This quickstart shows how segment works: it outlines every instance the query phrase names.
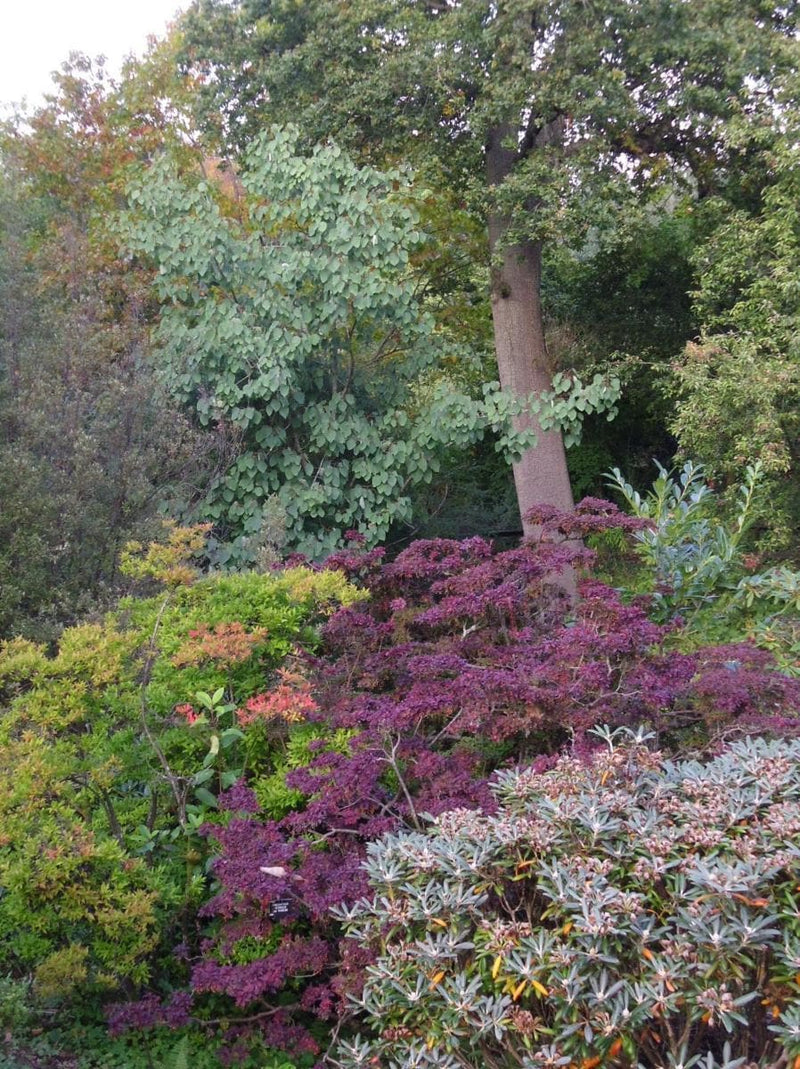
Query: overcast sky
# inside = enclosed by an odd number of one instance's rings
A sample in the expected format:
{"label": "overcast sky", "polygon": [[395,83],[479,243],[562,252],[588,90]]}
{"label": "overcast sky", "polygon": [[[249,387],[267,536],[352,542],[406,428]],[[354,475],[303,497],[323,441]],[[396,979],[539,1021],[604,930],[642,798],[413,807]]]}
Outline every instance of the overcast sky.
{"label": "overcast sky", "polygon": [[12,0],[4,6],[0,36],[0,105],[21,101],[24,96],[35,106],[51,86],[50,73],[58,68],[71,51],[82,51],[93,57],[101,53],[108,58],[110,68],[116,73],[124,56],[132,52],[140,55],[144,51],[148,34],[160,36],[178,9],[187,7],[189,0]]}

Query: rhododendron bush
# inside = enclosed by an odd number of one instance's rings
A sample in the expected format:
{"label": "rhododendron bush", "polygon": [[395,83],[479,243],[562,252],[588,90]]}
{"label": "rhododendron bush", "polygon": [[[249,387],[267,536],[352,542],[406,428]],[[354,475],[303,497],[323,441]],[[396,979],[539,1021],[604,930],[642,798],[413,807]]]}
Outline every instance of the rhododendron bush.
{"label": "rhododendron bush", "polygon": [[648,749],[642,736],[624,739],[618,731],[588,761],[565,757],[547,772],[513,769],[496,776],[492,814],[462,809],[441,814],[426,831],[389,835],[369,846],[367,866],[371,896],[339,912],[350,938],[373,953],[358,1006],[367,1035],[342,1042],[333,1063],[343,1069],[485,1069],[548,1069],[559,1066],[684,1067],[788,1066],[800,1056],[800,917],[797,910],[798,840],[800,833],[800,741],[749,739],[736,742],[710,762],[670,762]]}
{"label": "rhododendron bush", "polygon": [[[190,968],[196,1019],[204,1018],[207,998],[243,1030],[255,1029],[264,1042],[283,1049],[321,1051],[325,1044],[319,1021],[332,1028],[361,986],[371,951],[341,938],[341,927],[330,911],[343,901],[352,904],[368,891],[363,863],[367,843],[400,827],[422,830],[428,815],[479,806],[491,814],[496,804],[490,785],[494,768],[524,763],[545,771],[565,749],[576,759],[590,756],[597,743],[590,731],[599,723],[621,728],[646,724],[661,746],[715,746],[724,736],[754,732],[794,732],[800,725],[800,684],[774,670],[768,654],[745,644],[680,653],[671,648],[680,624],[659,625],[649,620],[646,601],[625,601],[617,591],[586,577],[592,559],[581,539],[610,527],[636,526],[606,503],[589,501],[567,517],[544,511],[537,516],[542,540],[501,552],[481,538],[417,542],[386,564],[377,550],[361,554],[356,546],[328,561],[366,588],[369,598],[338,610],[322,628],[322,647],[287,671],[272,692],[248,702],[241,717],[257,719],[263,733],[284,732],[286,760],[271,776],[247,775],[218,799],[226,818],[204,829],[216,853],[214,894],[201,910],[209,931]],[[574,605],[557,578],[568,567],[583,575],[580,600]],[[120,1004],[111,1016],[120,1029],[136,1010]]]}

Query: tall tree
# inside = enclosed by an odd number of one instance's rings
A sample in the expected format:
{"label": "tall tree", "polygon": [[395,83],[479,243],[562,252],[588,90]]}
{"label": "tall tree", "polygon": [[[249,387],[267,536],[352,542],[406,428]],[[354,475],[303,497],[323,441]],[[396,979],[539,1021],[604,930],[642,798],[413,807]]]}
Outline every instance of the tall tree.
{"label": "tall tree", "polygon": [[61,628],[114,592],[119,551],[128,539],[160,524],[156,507],[176,490],[182,498],[192,484],[203,483],[213,443],[198,433],[167,399],[147,362],[149,321],[153,306],[149,272],[119,259],[118,240],[107,225],[121,195],[128,167],[174,136],[157,103],[142,111],[134,89],[149,76],[146,65],[120,89],[94,63],[75,55],[56,78],[55,91],[41,108],[0,128],[0,501],[0,637],[17,632],[50,640]]}
{"label": "tall tree", "polygon": [[761,154],[760,196],[749,204],[715,198],[704,205],[704,213],[715,224],[707,240],[698,245],[694,256],[698,282],[694,296],[701,332],[673,364],[676,406],[673,424],[684,452],[703,461],[712,476],[726,486],[738,486],[744,466],[758,459],[763,467],[766,485],[761,522],[770,533],[760,543],[796,555],[800,525],[800,319],[797,299],[800,288],[800,117],[789,100],[782,112],[785,134]]}
{"label": "tall tree", "polygon": [[[287,545],[316,557],[328,555],[350,529],[358,529],[371,543],[384,540],[393,521],[410,519],[410,490],[431,478],[443,445],[470,446],[490,427],[499,433],[499,443],[518,449],[518,435],[507,427],[508,397],[486,383],[477,399],[450,381],[430,381],[437,360],[453,351],[452,339],[436,327],[420,299],[409,260],[424,242],[406,174],[357,165],[336,145],[319,146],[307,155],[297,151],[297,127],[276,128],[253,141],[232,202],[197,174],[180,176],[165,158],[157,163],[130,192],[135,210],[128,215],[128,244],[135,253],[155,260],[162,310],[155,336],[163,377],[173,395],[205,426],[221,423],[234,427],[240,446],[238,457],[211,487],[201,513],[228,537],[223,559],[248,559],[266,516],[277,506],[286,518]],[[577,380],[547,403],[547,418],[573,429],[584,412],[597,409],[607,393],[597,381],[585,386]]]}
{"label": "tall tree", "polygon": [[[726,125],[757,112],[768,117],[776,72],[795,63],[795,3],[777,5],[760,0],[481,0],[360,0],[347,4],[326,0],[298,4],[287,0],[197,0],[184,19],[184,65],[203,84],[203,121],[228,143],[241,147],[265,120],[292,115],[312,141],[333,134],[369,156],[408,156],[429,175],[461,191],[465,202],[485,220],[493,268],[491,291],[495,346],[501,384],[519,396],[547,388],[552,372],[543,325],[540,296],[542,246],[549,240],[582,240],[589,226],[602,226],[622,200],[688,183],[700,193],[712,189],[727,161]],[[539,501],[568,507],[571,493],[560,434],[538,427],[538,443],[519,458],[513,469],[522,514]],[[523,411],[516,418],[520,430],[536,419]]]}

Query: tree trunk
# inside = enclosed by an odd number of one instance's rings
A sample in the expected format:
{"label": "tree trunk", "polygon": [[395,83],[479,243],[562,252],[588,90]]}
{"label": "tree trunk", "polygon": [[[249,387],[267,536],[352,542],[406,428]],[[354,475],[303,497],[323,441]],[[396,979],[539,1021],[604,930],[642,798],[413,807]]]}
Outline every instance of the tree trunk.
{"label": "tree trunk", "polygon": [[[545,341],[540,292],[541,274],[541,243],[528,242],[505,247],[503,243],[509,221],[499,214],[489,214],[489,245],[494,265],[491,298],[495,346],[501,386],[517,396],[551,390],[551,373]],[[513,468],[517,498],[525,535],[535,534],[535,527],[526,518],[527,511],[539,504],[547,504],[568,511],[574,506],[561,431],[542,431],[534,415],[515,417],[515,429],[535,428],[538,440],[534,447],[527,450]],[[514,136],[513,126],[499,126],[492,131],[487,141],[487,172],[490,186],[499,186],[512,169],[518,158],[517,153],[503,146],[503,141]]]}

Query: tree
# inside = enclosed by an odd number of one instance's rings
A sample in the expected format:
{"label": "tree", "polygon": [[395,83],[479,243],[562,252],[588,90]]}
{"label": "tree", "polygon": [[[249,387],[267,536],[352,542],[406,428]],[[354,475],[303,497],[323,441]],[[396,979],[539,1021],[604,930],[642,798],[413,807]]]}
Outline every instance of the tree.
{"label": "tree", "polygon": [[[759,0],[593,0],[509,0],[503,3],[366,0],[345,5],[329,0],[300,4],[278,0],[198,0],[184,18],[184,68],[204,82],[202,120],[230,145],[242,146],[263,121],[291,114],[312,142],[332,133],[368,156],[407,156],[431,178],[460,191],[466,203],[485,220],[493,268],[491,289],[495,347],[501,384],[518,397],[548,389],[552,370],[545,339],[540,298],[542,246],[546,241],[575,240],[608,221],[613,203],[687,183],[704,194],[713,188],[729,157],[723,136],[726,123],[754,114],[769,115],[776,71],[794,64],[794,5],[779,6]],[[516,427],[538,430],[536,447],[524,451],[513,467],[521,513],[540,502],[568,507],[571,493],[560,434],[542,429],[530,412],[519,411]]]}
{"label": "tree", "polygon": [[[238,203],[218,199],[213,184],[181,179],[167,159],[161,159],[130,194],[135,209],[127,218],[129,248],[158,263],[157,285],[163,308],[155,337],[162,374],[173,395],[205,426],[220,422],[232,426],[239,437],[238,457],[213,486],[202,507],[202,518],[213,520],[233,544],[222,551],[225,559],[247,559],[271,503],[277,502],[287,521],[288,546],[318,558],[335,549],[348,530],[357,529],[372,543],[384,540],[392,522],[410,518],[410,489],[430,479],[442,445],[469,445],[492,427],[511,450],[520,447],[517,435],[506,427],[509,399],[489,383],[477,400],[444,379],[427,384],[424,375],[452,345],[420,303],[408,260],[423,240],[406,175],[358,166],[333,143],[304,155],[297,150],[298,130],[288,126],[256,139],[248,152]],[[598,383],[565,383],[563,396],[550,390],[544,417],[576,432],[582,412],[598,409],[609,391]]]}
{"label": "tree", "polygon": [[673,425],[684,452],[703,460],[711,474],[726,486],[735,485],[747,463],[761,462],[768,489],[762,522],[769,530],[772,547],[791,551],[796,547],[800,513],[797,473],[800,457],[800,329],[797,312],[797,295],[800,284],[800,225],[797,133],[798,117],[789,100],[783,110],[784,136],[759,154],[764,180],[756,204],[732,204],[717,198],[703,207],[713,224],[709,238],[696,248],[694,257],[698,280],[695,302],[702,333],[673,364],[673,383],[677,402]]}
{"label": "tree", "polygon": [[194,430],[161,390],[147,362],[149,320],[153,305],[148,272],[121,261],[108,224],[132,162],[171,138],[167,121],[152,110],[146,116],[90,61],[75,55],[56,78],[56,90],[43,107],[0,128],[0,490],[0,635],[23,634],[51,641],[64,623],[73,621],[111,593],[118,579],[117,556],[128,537],[145,532],[162,503],[190,483],[204,483],[216,443]]}

